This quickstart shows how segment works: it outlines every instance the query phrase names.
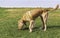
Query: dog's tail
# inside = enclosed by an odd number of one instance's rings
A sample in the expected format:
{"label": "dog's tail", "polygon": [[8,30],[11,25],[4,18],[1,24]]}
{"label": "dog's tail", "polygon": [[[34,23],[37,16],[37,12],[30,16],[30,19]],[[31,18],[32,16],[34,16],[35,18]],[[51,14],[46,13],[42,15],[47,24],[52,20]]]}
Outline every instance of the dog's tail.
{"label": "dog's tail", "polygon": [[59,7],[59,5],[55,5],[57,6],[53,9],[51,10],[53,11],[58,9]]}
{"label": "dog's tail", "polygon": [[49,8],[45,9],[48,11],[53,11],[58,9],[59,7],[58,3],[55,8]]}

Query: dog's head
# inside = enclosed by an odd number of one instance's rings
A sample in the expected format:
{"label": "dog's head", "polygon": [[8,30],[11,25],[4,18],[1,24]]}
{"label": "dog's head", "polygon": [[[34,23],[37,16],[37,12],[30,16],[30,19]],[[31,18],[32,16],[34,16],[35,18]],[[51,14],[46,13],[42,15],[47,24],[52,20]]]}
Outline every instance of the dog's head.
{"label": "dog's head", "polygon": [[22,29],[24,22],[23,24],[23,20],[19,20],[18,23],[18,29]]}

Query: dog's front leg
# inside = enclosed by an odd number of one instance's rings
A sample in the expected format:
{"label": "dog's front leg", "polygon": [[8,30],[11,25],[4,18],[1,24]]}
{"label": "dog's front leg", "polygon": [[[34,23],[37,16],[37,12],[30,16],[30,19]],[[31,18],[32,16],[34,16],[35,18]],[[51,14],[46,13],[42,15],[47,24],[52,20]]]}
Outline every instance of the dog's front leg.
{"label": "dog's front leg", "polygon": [[28,32],[32,32],[32,31],[34,24],[34,20],[31,20],[30,22],[29,29],[30,31]]}

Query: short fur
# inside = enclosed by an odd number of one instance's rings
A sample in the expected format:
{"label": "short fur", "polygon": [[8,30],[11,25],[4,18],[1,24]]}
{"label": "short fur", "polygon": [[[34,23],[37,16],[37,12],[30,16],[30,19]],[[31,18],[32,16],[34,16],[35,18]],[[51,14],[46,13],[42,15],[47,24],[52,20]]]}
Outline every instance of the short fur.
{"label": "short fur", "polygon": [[[48,11],[52,11],[51,10],[52,9],[48,9],[34,9],[30,11],[27,11],[23,16],[18,22],[18,29],[22,29],[22,28],[25,23],[25,26],[27,21],[30,23],[29,28],[30,31],[28,32],[32,32],[32,31],[34,24],[34,22],[37,17],[41,17],[41,18],[43,25],[43,30],[46,31],[46,28],[48,16]],[[56,9],[60,6],[58,4],[55,9],[53,9],[52,10],[57,10]]]}

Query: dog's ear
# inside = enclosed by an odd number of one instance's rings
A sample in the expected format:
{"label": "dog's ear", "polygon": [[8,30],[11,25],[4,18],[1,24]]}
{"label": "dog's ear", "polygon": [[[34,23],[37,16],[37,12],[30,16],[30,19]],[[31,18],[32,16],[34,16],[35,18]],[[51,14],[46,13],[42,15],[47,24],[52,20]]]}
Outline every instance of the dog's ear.
{"label": "dog's ear", "polygon": [[26,21],[24,21],[23,22],[26,26]]}

